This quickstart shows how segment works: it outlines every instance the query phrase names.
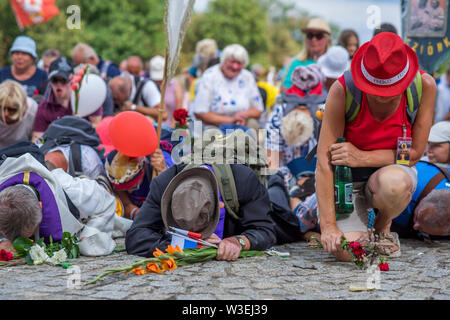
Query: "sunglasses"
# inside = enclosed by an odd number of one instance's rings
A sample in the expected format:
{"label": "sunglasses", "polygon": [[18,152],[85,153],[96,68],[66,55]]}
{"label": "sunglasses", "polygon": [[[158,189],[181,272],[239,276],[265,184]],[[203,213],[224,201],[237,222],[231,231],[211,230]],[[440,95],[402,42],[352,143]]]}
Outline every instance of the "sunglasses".
{"label": "sunglasses", "polygon": [[326,36],[322,33],[313,33],[309,32],[308,34],[307,32],[307,39],[311,40],[315,37],[318,40],[320,40],[324,38]]}
{"label": "sunglasses", "polygon": [[68,83],[68,80],[67,80],[63,78],[52,78],[51,81],[52,84],[55,84],[60,83],[64,85]]}
{"label": "sunglasses", "polygon": [[7,111],[8,111],[8,114],[14,114],[19,111],[18,110],[17,108],[10,107],[6,107],[6,106],[2,108]]}

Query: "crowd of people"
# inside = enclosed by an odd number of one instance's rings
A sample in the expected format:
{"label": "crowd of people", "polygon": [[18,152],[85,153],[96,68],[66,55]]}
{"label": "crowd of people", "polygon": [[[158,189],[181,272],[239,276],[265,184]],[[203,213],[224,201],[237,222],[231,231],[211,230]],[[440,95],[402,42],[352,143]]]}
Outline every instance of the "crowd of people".
{"label": "crowd of people", "polygon": [[[125,237],[127,253],[148,257],[158,248],[163,250],[174,240],[166,231],[173,227],[201,234],[203,240],[218,246],[218,260],[236,260],[242,250],[265,250],[277,244],[299,241],[320,241],[325,251],[334,254],[338,260],[349,261],[350,257],[340,246],[341,237],[364,243],[368,238],[369,212],[375,212],[373,227],[386,246],[381,254],[393,257],[400,256],[400,237],[449,237],[450,231],[450,65],[439,80],[420,70],[416,53],[403,42],[392,25],[385,23],[375,30],[371,40],[361,45],[356,30],[343,30],[338,39],[333,39],[330,25],[322,18],[312,18],[301,31],[304,37],[303,49],[296,57],[287,57],[280,71],[251,63],[247,50],[238,43],[219,48],[214,38],[198,41],[191,67],[164,83],[165,58],[157,54],[145,63],[140,56],[133,55],[116,64],[99,56],[90,45],[78,43],[69,58],[56,49],[45,50],[39,62],[35,40],[25,36],[17,37],[9,50],[13,65],[0,68],[0,248],[11,250],[17,236],[61,240],[63,230],[78,235],[82,255],[98,256],[110,254],[115,248],[114,238]],[[243,135],[264,149],[263,156],[269,173],[262,178],[246,161],[228,164],[205,162],[190,164],[175,161],[174,151],[191,139],[172,140],[175,130],[186,127],[193,142],[211,134],[217,141],[232,134]],[[75,114],[73,95],[86,68],[104,82],[106,93],[94,111],[82,116]],[[354,212],[343,218],[335,214],[334,166],[349,166],[352,171]],[[181,123],[177,115],[182,109],[191,121]],[[199,151],[190,145],[183,155]],[[336,141],[345,136],[345,143]]]}

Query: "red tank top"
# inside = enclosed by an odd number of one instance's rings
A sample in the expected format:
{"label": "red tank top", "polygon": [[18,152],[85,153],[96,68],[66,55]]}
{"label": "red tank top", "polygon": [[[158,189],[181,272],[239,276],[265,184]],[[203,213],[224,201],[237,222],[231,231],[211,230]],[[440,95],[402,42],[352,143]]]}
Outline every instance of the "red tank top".
{"label": "red tank top", "polygon": [[[362,99],[361,108],[355,120],[350,123],[346,123],[344,134],[345,138],[359,149],[365,151],[385,149],[397,149],[397,137],[403,137],[403,125],[406,124],[406,136],[411,138],[411,125],[407,119],[406,107],[407,103],[406,95],[403,94],[399,106],[394,114],[382,121],[375,120],[369,110],[366,94],[363,92]],[[342,76],[338,79],[345,89],[345,83],[344,76]]]}

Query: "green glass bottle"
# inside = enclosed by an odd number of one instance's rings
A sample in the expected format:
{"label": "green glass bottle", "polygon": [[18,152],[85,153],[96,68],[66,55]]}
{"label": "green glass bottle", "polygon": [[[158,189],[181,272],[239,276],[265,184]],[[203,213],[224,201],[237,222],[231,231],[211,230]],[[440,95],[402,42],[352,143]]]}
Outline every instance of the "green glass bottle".
{"label": "green glass bottle", "polygon": [[[346,218],[352,213],[354,209],[353,198],[353,184],[351,168],[347,166],[337,165],[335,168],[334,180],[335,200],[335,206],[336,220]],[[346,139],[342,137],[337,139],[337,143],[342,143],[346,141]]]}

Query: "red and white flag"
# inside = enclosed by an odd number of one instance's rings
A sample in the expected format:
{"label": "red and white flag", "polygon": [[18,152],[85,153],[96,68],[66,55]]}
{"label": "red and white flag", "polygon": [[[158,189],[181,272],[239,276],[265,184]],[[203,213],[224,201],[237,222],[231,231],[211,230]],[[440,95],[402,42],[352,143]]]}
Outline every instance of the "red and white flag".
{"label": "red and white flag", "polygon": [[21,28],[45,22],[51,18],[59,13],[59,9],[55,4],[54,0],[10,0],[12,6],[19,26]]}

